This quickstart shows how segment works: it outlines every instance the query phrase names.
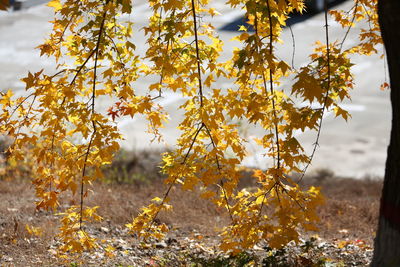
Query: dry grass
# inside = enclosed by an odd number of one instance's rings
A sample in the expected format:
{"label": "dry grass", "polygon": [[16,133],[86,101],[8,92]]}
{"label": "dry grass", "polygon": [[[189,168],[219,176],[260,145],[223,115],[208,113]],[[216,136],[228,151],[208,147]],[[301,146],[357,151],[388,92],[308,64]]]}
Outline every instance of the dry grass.
{"label": "dry grass", "polygon": [[[6,258],[12,258],[16,266],[35,266],[53,262],[48,252],[58,226],[57,218],[50,212],[36,212],[34,204],[35,199],[33,188],[28,181],[4,181],[0,182],[0,263]],[[320,208],[319,212],[321,219],[319,236],[331,240],[348,238],[354,240],[359,239],[364,240],[367,244],[372,245],[377,219],[381,186],[381,180],[373,180],[369,179],[359,180],[332,177],[329,173],[321,173],[304,179],[302,185],[306,187],[312,185],[321,187],[323,193],[326,197],[326,204]],[[93,187],[93,192],[88,199],[87,204],[100,206],[99,214],[106,219],[100,224],[92,227],[107,227],[115,235],[115,229],[122,229],[124,224],[130,221],[149,200],[156,196],[162,196],[166,188],[158,177],[147,183],[140,183],[136,181],[128,184],[108,183],[96,183]],[[198,197],[198,193],[184,192],[174,187],[170,195],[174,209],[172,213],[160,215],[160,220],[178,229],[183,235],[192,233],[195,229],[211,237],[216,236],[214,229],[223,226],[229,221],[225,213],[206,201]],[[41,238],[31,238],[25,228],[26,223],[43,229],[43,234]],[[64,208],[71,204],[77,203],[76,197],[68,196],[60,207]],[[245,181],[242,186],[249,185]]]}
{"label": "dry grass", "polygon": [[[366,241],[371,245],[376,232],[377,222],[382,184],[382,180],[366,178],[361,180],[357,180],[346,178],[328,177],[321,179],[317,176],[305,180],[304,185],[311,185],[320,186],[323,194],[326,198],[326,204],[319,209],[319,213],[321,220],[320,226],[321,230],[320,235],[326,238],[340,238],[344,236],[355,239],[361,239]],[[348,230],[347,234],[343,230]]]}
{"label": "dry grass", "polygon": [[[122,225],[130,221],[140,210],[140,208],[148,204],[151,199],[157,196],[162,196],[166,190],[166,186],[160,181],[155,181],[151,184],[142,186],[127,184],[96,184],[94,189],[95,193],[89,198],[88,205],[99,205],[101,208],[100,213],[103,217],[108,219],[112,224]],[[165,213],[161,213],[159,219],[164,222],[172,226],[190,231],[194,229],[205,231],[213,230],[215,226],[220,226],[222,221],[226,221],[226,214],[222,211],[216,209],[214,205],[200,198],[197,192],[193,193],[181,190],[174,187],[170,193],[171,203],[173,207],[172,212]]]}

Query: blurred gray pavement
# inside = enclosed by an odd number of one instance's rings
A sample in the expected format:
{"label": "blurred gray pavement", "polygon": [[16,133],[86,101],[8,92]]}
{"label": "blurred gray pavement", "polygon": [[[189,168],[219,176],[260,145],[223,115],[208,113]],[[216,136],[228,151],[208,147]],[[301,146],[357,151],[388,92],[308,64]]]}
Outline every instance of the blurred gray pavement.
{"label": "blurred gray pavement", "polygon": [[[348,101],[342,105],[350,111],[352,118],[347,123],[340,119],[335,119],[333,113],[326,114],[324,121],[319,147],[314,158],[310,171],[326,168],[331,169],[336,175],[361,178],[366,176],[379,177],[383,175],[390,128],[391,115],[389,92],[380,91],[379,86],[384,80],[384,61],[377,56],[370,57],[355,57],[354,61],[359,64],[353,67],[356,81],[356,87],[352,94],[352,101]],[[19,79],[25,76],[28,71],[34,72],[44,68],[47,73],[53,73],[55,64],[52,60],[45,57],[39,57],[39,51],[33,48],[40,45],[51,29],[51,25],[47,22],[53,19],[51,9],[42,4],[15,12],[0,12],[0,90],[12,89],[17,94],[24,94],[24,84]],[[118,122],[125,137],[122,146],[128,149],[171,147],[179,133],[175,128],[181,115],[176,112],[177,108],[182,102],[178,95],[168,92],[159,102],[166,107],[173,121],[163,130],[165,142],[161,143],[150,143],[151,136],[145,133],[145,122],[142,118],[126,119]],[[324,27],[323,14],[318,14],[302,22],[292,25],[295,38],[296,50],[294,64],[298,67],[308,62],[307,56],[312,50],[312,44],[316,41],[324,38]],[[225,25],[239,18],[244,12],[227,8],[223,1],[215,0],[214,7],[223,15],[208,19],[219,29]],[[127,17],[135,22],[134,30],[139,30],[146,25],[150,12],[146,1],[140,0],[134,6],[134,14]],[[255,146],[254,142],[250,142],[248,146],[250,154],[245,161],[245,165],[263,168],[268,167],[269,161],[262,156],[263,152]],[[290,61],[292,53],[292,38],[289,30],[285,29],[281,38],[285,44],[279,46],[277,52],[280,57]],[[225,49],[221,60],[226,60],[237,43],[229,41],[237,33],[220,30],[218,33],[225,43]],[[305,132],[298,135],[305,149],[310,152],[315,141],[316,132]],[[331,40],[343,38],[344,32],[339,25],[331,20],[329,29],[331,34]],[[146,47],[142,30],[135,35],[135,41],[141,55]],[[151,81],[149,77],[138,80],[137,89],[142,92]],[[259,130],[246,125],[243,130],[249,137],[261,134]],[[97,107],[102,110],[107,110],[109,103],[105,100],[101,100]],[[347,9],[351,6],[351,2],[344,2],[337,7]],[[347,44],[356,42],[356,37],[350,34]],[[226,88],[231,85],[221,81],[216,86]]]}

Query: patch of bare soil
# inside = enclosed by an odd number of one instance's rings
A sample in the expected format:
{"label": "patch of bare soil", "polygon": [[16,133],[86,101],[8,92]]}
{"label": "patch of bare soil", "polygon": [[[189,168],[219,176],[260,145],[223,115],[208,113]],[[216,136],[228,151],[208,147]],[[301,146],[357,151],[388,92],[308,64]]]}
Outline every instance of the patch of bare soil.
{"label": "patch of bare soil", "polygon": [[[56,254],[58,218],[53,212],[36,212],[34,203],[35,199],[33,187],[26,181],[0,181],[0,266],[157,266],[367,266],[372,255],[372,246],[377,220],[381,187],[381,180],[366,180],[343,179],[320,174],[303,180],[302,185],[306,187],[310,185],[321,186],[327,202],[319,211],[321,217],[320,232],[304,235],[302,244],[290,244],[287,248],[278,251],[269,249],[266,245],[261,244],[250,251],[234,256],[225,255],[217,250],[218,238],[215,231],[230,222],[225,213],[195,194],[175,189],[170,194],[174,208],[172,213],[161,215],[159,219],[170,225],[173,229],[166,240],[149,245],[141,243],[127,232],[124,224],[128,223],[151,198],[163,195],[166,187],[157,179],[151,183],[121,184],[113,184],[99,183],[95,184],[87,204],[100,206],[99,213],[104,219],[101,223],[88,226],[88,231],[100,240],[100,248],[67,263],[57,258]],[[42,229],[42,235],[37,237],[27,232],[26,224]],[[61,206],[61,209],[78,202],[75,197],[69,196]],[[113,257],[109,258],[105,249],[109,245],[115,248]]]}

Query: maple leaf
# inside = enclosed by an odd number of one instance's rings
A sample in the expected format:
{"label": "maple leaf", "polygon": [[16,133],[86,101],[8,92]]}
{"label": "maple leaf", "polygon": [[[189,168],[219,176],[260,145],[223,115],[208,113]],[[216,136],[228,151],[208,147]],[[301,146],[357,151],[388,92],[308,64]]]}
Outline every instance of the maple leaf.
{"label": "maple leaf", "polygon": [[35,82],[35,78],[33,74],[30,72],[28,72],[28,76],[22,79],[21,80],[26,83],[26,89],[28,89],[34,86]]}
{"label": "maple leaf", "polygon": [[115,118],[119,117],[119,112],[118,110],[114,110],[113,107],[110,107],[107,112],[107,115],[111,116],[113,121],[115,121]]}
{"label": "maple leaf", "polygon": [[390,89],[390,85],[386,82],[385,82],[381,84],[380,89],[381,90],[383,91],[388,90]]}

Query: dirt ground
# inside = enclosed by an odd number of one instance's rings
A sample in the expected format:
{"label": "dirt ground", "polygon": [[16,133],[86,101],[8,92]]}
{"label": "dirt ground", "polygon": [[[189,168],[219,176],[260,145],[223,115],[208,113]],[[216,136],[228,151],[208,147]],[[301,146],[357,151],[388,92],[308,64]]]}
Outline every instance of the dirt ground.
{"label": "dirt ground", "polygon": [[[130,235],[124,226],[153,197],[162,195],[165,189],[159,178],[147,183],[96,183],[87,204],[100,206],[99,213],[104,219],[101,223],[90,226],[89,232],[101,240],[101,247],[94,252],[66,264],[55,256],[56,252],[58,219],[56,215],[50,212],[36,212],[34,204],[35,200],[33,186],[27,181],[0,181],[0,266],[160,266],[340,266],[367,266],[372,255],[372,247],[377,221],[382,180],[365,179],[361,180],[334,177],[330,172],[322,171],[304,179],[302,184],[306,186],[313,185],[320,186],[326,198],[326,204],[319,209],[321,220],[319,233],[309,233],[303,237],[303,244],[290,246],[284,251],[271,251],[261,246],[240,256],[241,258],[232,258],[217,251],[216,247],[218,240],[215,230],[227,223],[228,219],[225,213],[193,194],[176,189],[170,194],[174,208],[171,214],[161,215],[160,220],[165,222],[173,228],[166,241],[156,243],[151,246],[143,244]],[[43,232],[39,238],[26,231],[26,224],[41,228]],[[112,258],[106,258],[104,247],[110,245],[116,249]],[[74,197],[70,197],[61,205],[61,209],[75,202]],[[279,265],[279,256],[283,264]]]}

